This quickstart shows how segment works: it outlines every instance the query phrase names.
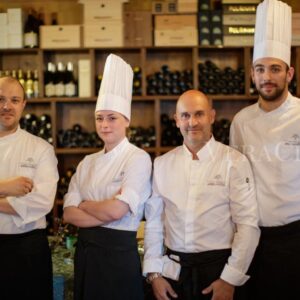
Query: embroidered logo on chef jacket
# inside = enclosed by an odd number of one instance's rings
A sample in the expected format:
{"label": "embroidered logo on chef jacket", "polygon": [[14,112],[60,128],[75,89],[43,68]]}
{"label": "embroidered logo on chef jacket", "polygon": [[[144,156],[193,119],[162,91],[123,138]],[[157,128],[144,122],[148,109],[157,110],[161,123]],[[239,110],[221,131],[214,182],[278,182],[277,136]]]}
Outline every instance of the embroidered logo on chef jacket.
{"label": "embroidered logo on chef jacket", "polygon": [[37,165],[38,164],[34,163],[34,159],[31,157],[28,158],[24,161],[20,163],[20,167],[25,168],[31,168],[36,169]]}
{"label": "embroidered logo on chef jacket", "polygon": [[121,171],[120,175],[119,173],[115,178],[114,177],[112,181],[113,183],[120,182],[123,180],[125,173],[124,171]]}
{"label": "embroidered logo on chef jacket", "polygon": [[220,174],[215,175],[212,179],[209,179],[207,185],[214,186],[225,186],[225,181]]}
{"label": "embroidered logo on chef jacket", "polygon": [[300,136],[298,134],[294,134],[293,136],[288,139],[288,140],[284,142],[285,145],[296,146],[300,146]]}

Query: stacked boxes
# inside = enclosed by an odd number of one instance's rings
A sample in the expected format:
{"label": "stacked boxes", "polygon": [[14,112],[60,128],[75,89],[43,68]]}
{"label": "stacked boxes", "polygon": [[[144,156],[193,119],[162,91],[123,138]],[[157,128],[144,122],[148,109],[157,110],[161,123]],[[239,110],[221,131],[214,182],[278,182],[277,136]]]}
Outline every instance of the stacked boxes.
{"label": "stacked boxes", "polygon": [[83,3],[84,9],[84,23],[83,27],[84,37],[84,47],[120,47],[124,46],[123,37],[124,28],[123,23],[123,2],[125,1],[119,0],[114,1],[108,0],[101,0],[97,1],[93,0],[82,0],[79,2]]}
{"label": "stacked boxes", "polygon": [[223,0],[223,40],[224,46],[253,46],[254,42],[255,18],[256,12],[256,8],[260,0],[240,0],[236,1],[232,0]]}
{"label": "stacked boxes", "polygon": [[23,41],[24,16],[21,8],[10,8],[12,9],[7,9],[7,13],[0,13],[0,48],[4,49],[7,48],[22,48],[24,44]]}
{"label": "stacked boxes", "polygon": [[154,32],[155,39],[155,46],[196,46],[198,43],[198,39],[197,20],[196,15],[155,15],[155,34]]}
{"label": "stacked boxes", "polygon": [[81,29],[80,25],[51,25],[47,26],[40,26],[40,47],[46,49],[74,48],[78,48],[81,47]]}
{"label": "stacked boxes", "polygon": [[124,46],[128,47],[133,46],[131,47],[153,46],[152,35],[153,30],[152,21],[152,16],[151,12],[145,11],[134,11],[130,12],[124,12],[124,21],[125,25],[124,30]]}

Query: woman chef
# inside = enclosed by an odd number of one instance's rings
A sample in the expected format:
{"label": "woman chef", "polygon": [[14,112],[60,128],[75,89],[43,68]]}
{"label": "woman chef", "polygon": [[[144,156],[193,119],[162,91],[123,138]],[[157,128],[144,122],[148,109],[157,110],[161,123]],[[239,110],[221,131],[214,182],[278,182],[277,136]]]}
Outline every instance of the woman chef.
{"label": "woman chef", "polygon": [[151,175],[151,161],[149,155],[144,151],[129,143],[126,137],[126,129],[129,125],[131,109],[132,86],[133,74],[131,67],[118,56],[111,54],[106,60],[103,77],[96,106],[95,115],[96,130],[99,136],[104,142],[104,148],[100,152],[86,156],[79,164],[76,171],[71,180],[68,192],[64,199],[64,221],[79,227],[78,241],[75,254],[74,287],[74,299],[135,300],[143,299],[142,279],[139,256],[137,251],[136,232],[143,214],[144,203],[150,195],[151,189],[150,179]]}

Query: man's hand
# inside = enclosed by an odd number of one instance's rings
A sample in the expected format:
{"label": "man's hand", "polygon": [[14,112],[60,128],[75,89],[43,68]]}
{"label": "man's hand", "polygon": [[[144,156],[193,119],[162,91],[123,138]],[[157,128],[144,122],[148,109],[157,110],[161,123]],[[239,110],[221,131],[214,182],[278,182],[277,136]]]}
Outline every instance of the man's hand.
{"label": "man's hand", "polygon": [[33,185],[33,181],[30,179],[26,177],[18,176],[20,177],[15,177],[0,181],[0,195],[7,197],[8,196],[23,196],[32,191]]}
{"label": "man's hand", "polygon": [[151,282],[152,286],[153,292],[157,300],[169,300],[178,297],[174,290],[173,290],[171,286],[166,279],[165,279],[161,277],[153,279],[152,284]]}
{"label": "man's hand", "polygon": [[219,279],[215,281],[209,286],[202,291],[203,294],[208,294],[212,292],[213,292],[213,295],[211,300],[233,300],[234,288],[234,286],[221,279]]}

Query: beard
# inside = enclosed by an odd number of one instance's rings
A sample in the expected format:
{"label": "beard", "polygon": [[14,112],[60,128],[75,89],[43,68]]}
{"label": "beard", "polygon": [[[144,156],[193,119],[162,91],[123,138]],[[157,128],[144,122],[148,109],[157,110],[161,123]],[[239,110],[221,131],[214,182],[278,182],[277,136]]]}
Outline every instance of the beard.
{"label": "beard", "polygon": [[281,98],[285,91],[285,86],[281,87],[277,85],[274,85],[274,91],[273,89],[272,93],[268,93],[264,92],[263,87],[264,86],[263,84],[258,87],[257,90],[259,94],[263,99],[264,100],[270,102],[276,101]]}

